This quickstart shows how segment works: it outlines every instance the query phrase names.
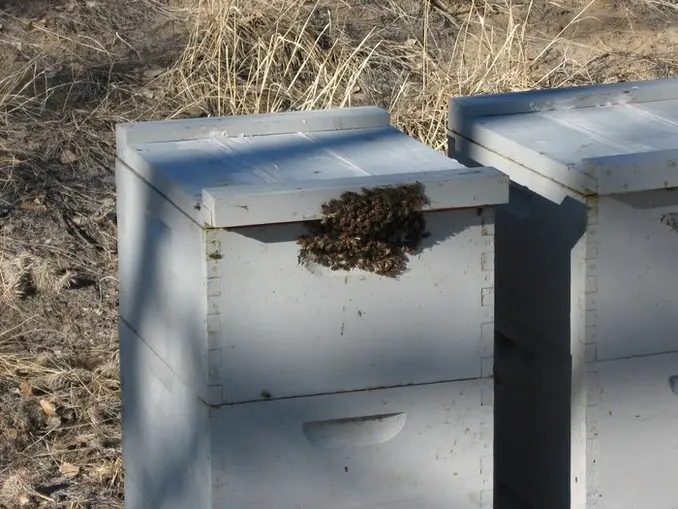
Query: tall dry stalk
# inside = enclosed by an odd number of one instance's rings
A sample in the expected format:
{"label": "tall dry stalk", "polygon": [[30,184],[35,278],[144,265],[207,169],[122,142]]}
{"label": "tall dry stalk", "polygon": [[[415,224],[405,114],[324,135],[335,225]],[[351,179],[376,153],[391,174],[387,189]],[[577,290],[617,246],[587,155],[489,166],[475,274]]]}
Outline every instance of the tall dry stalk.
{"label": "tall dry stalk", "polygon": [[260,0],[201,0],[196,10],[195,26],[185,50],[167,77],[167,86],[176,93],[177,107],[175,116],[190,108],[198,107],[212,115],[229,115],[252,114],[285,110],[304,110],[351,106],[353,91],[360,85],[363,74],[379,44],[369,36],[357,42],[340,37],[335,33],[330,20],[319,22],[320,14],[317,4],[307,8],[302,2],[286,1],[267,3]]}

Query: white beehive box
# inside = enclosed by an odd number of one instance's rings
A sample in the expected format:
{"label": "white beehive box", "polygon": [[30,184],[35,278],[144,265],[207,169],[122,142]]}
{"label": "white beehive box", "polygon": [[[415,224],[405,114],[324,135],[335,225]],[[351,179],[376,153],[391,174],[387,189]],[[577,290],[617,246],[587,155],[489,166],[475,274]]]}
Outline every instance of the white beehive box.
{"label": "white beehive box", "polygon": [[[121,372],[123,401],[123,448],[127,509],[174,508],[367,508],[416,504],[423,508],[489,506],[492,502],[492,375],[494,300],[494,205],[508,199],[508,178],[491,168],[469,169],[392,128],[387,112],[376,107],[118,125],[116,183],[118,195]],[[395,279],[359,271],[340,271],[299,265],[297,237],[305,232],[305,221],[320,219],[320,205],[348,190],[420,181],[430,202],[426,209],[428,237],[423,250],[409,261],[406,273]]]}
{"label": "white beehive box", "polygon": [[[678,271],[675,267],[678,251],[678,79],[628,83],[451,99],[449,112],[450,156],[468,165],[491,165],[511,177],[510,203],[497,209],[496,328],[509,343],[504,354],[496,353],[497,386],[496,391],[496,477],[536,507],[675,508],[674,479],[678,467],[677,400],[671,397],[668,376],[678,374],[678,364],[670,352],[678,351]],[[662,374],[642,371],[655,362],[664,366]],[[603,403],[607,397],[624,399],[608,403],[625,408],[608,409]],[[628,420],[635,407],[644,424]],[[646,400],[644,392],[651,382],[655,397]],[[623,396],[617,392],[622,385],[635,388]],[[529,448],[529,454],[517,455],[520,450]],[[649,461],[639,461],[640,450]],[[640,356],[647,360],[625,361]]]}

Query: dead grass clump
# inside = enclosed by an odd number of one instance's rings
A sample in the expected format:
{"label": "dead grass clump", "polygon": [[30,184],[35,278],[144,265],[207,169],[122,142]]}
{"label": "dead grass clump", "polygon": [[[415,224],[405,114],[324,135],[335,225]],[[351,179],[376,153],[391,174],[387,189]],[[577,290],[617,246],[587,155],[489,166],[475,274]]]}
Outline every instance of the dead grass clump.
{"label": "dead grass clump", "polygon": [[80,369],[71,369],[63,371],[54,372],[47,375],[36,380],[37,387],[47,392],[54,393],[64,391],[75,391],[83,389],[93,382],[95,376],[93,373]]}
{"label": "dead grass clump", "polygon": [[[319,5],[293,1],[267,2],[260,0],[200,0],[195,9],[195,24],[183,53],[172,68],[157,78],[155,87],[173,92],[173,117],[197,111],[210,115],[234,115],[347,106],[368,102],[389,107],[396,125],[409,134],[440,151],[445,149],[447,100],[453,96],[499,92],[590,82],[584,62],[569,56],[566,34],[584,18],[593,2],[583,5],[557,34],[537,38],[529,27],[536,3],[492,2],[474,0],[464,11],[459,5],[445,9],[440,3],[425,2],[413,12],[393,2],[380,7],[381,11],[392,11],[394,22],[419,27],[413,37],[404,39],[398,31],[375,26],[369,31],[353,29],[352,25],[360,21],[343,19],[331,9],[321,9]],[[444,29],[432,27],[434,18],[449,26],[447,38]],[[350,33],[366,33],[358,40],[352,39]]]}
{"label": "dead grass clump", "polygon": [[678,3],[674,0],[616,0],[615,2],[616,6],[624,9],[630,12],[637,12],[638,14],[657,13],[667,17],[678,12]]}
{"label": "dead grass clump", "polygon": [[41,506],[46,502],[53,503],[57,500],[40,492],[37,485],[35,472],[31,472],[27,469],[23,468],[17,470],[7,477],[0,488],[0,503],[6,503],[9,507],[26,506],[33,501],[33,506]]}
{"label": "dead grass clump", "polygon": [[27,504],[30,500],[30,496],[35,492],[29,480],[31,476],[27,469],[22,469],[7,477],[0,490],[0,502],[3,502],[11,507],[17,505],[22,506]]}
{"label": "dead grass clump", "polygon": [[164,79],[167,88],[176,92],[176,116],[188,109],[199,109],[211,115],[232,115],[321,108],[352,106],[352,96],[361,86],[363,73],[378,45],[369,35],[360,41],[350,41],[328,20],[323,20],[315,6],[292,0],[269,2],[261,0],[200,0],[195,11],[195,25],[183,54]]}
{"label": "dead grass clump", "polygon": [[[17,472],[27,464],[40,463],[40,485],[35,485],[37,490],[49,479],[58,484],[58,479],[72,479],[83,473],[93,482],[113,496],[121,495],[120,452],[120,418],[121,412],[117,374],[117,355],[104,355],[100,352],[82,352],[77,354],[59,353],[32,355],[18,355],[0,351],[0,378],[7,389],[0,396],[0,407],[4,408],[0,421],[0,429],[4,430],[0,458],[13,458],[9,464],[6,459],[0,459],[0,473],[5,472],[10,476],[9,484],[22,477]],[[77,496],[68,495],[69,500],[76,500]],[[32,492],[31,497],[41,497]],[[47,460],[43,465],[40,458]]]}
{"label": "dead grass clump", "polygon": [[535,29],[539,22],[533,20],[535,10],[543,6],[533,0],[529,2],[489,2],[473,0],[465,10],[451,11],[459,21],[456,35],[452,43],[444,44],[425,21],[432,14],[425,10],[420,37],[409,45],[398,45],[398,58],[393,60],[396,67],[407,61],[410,71],[398,86],[390,105],[394,123],[404,131],[443,153],[447,146],[447,115],[448,101],[452,97],[506,92],[590,83],[592,79],[586,71],[587,60],[596,53],[591,50],[572,52],[573,45],[567,38],[568,33],[584,18],[595,0],[580,5],[557,34],[538,33]]}
{"label": "dead grass clump", "polygon": [[71,288],[77,280],[75,275],[72,271],[55,269],[50,262],[40,257],[25,252],[15,255],[0,251],[0,298],[7,300],[15,298],[26,298],[37,294],[50,295],[58,294],[65,289]]}
{"label": "dead grass clump", "polygon": [[13,257],[0,256],[0,295],[3,301],[26,295],[32,292],[29,274],[29,256],[25,254]]}
{"label": "dead grass clump", "polygon": [[123,478],[122,461],[120,457],[111,460],[107,460],[91,467],[89,471],[91,476],[100,484],[112,489],[121,489],[122,480]]}
{"label": "dead grass clump", "polygon": [[[14,405],[8,404],[2,419],[4,427],[28,434],[37,433],[47,428],[48,415],[42,409],[37,399],[25,399],[21,398]],[[5,398],[5,403],[10,403],[9,398]]]}

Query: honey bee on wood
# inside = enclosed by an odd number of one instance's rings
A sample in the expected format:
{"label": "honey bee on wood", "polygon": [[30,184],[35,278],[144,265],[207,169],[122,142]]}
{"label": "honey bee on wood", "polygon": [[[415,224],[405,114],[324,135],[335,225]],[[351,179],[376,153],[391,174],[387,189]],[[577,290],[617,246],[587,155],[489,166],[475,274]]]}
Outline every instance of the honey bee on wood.
{"label": "honey bee on wood", "polygon": [[337,198],[329,201],[321,206],[322,219],[305,224],[309,233],[298,238],[297,242],[300,247],[298,259],[301,264],[311,261],[334,270],[350,270],[355,268],[394,278],[406,269],[407,256],[415,253],[423,238],[427,236],[425,218],[422,209],[427,202],[419,182],[399,186],[364,188],[360,192],[346,191]]}

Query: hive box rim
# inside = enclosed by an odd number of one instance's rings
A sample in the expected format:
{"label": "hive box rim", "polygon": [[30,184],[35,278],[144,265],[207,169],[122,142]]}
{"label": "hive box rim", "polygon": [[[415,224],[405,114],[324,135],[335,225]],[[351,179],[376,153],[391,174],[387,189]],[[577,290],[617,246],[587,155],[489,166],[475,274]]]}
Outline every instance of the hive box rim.
{"label": "hive box rim", "polygon": [[216,137],[230,137],[259,136],[300,132],[316,132],[330,130],[340,130],[386,126],[390,125],[390,115],[386,110],[373,106],[344,108],[332,108],[308,111],[289,111],[269,114],[235,115],[181,119],[117,123],[116,128],[116,147],[125,147],[131,144],[168,142],[173,141],[188,141]]}
{"label": "hive box rim", "polygon": [[424,172],[331,179],[306,183],[303,189],[293,183],[282,185],[245,186],[241,189],[233,187],[206,188],[203,192],[203,202],[206,225],[212,227],[224,227],[228,228],[257,225],[317,220],[322,218],[321,209],[322,204],[341,195],[345,191],[359,192],[363,188],[391,186],[418,182],[423,185],[423,193],[430,202],[423,207],[423,211],[434,211],[489,206],[508,202],[508,177],[493,168],[484,167],[465,170],[451,169],[439,169]]}

